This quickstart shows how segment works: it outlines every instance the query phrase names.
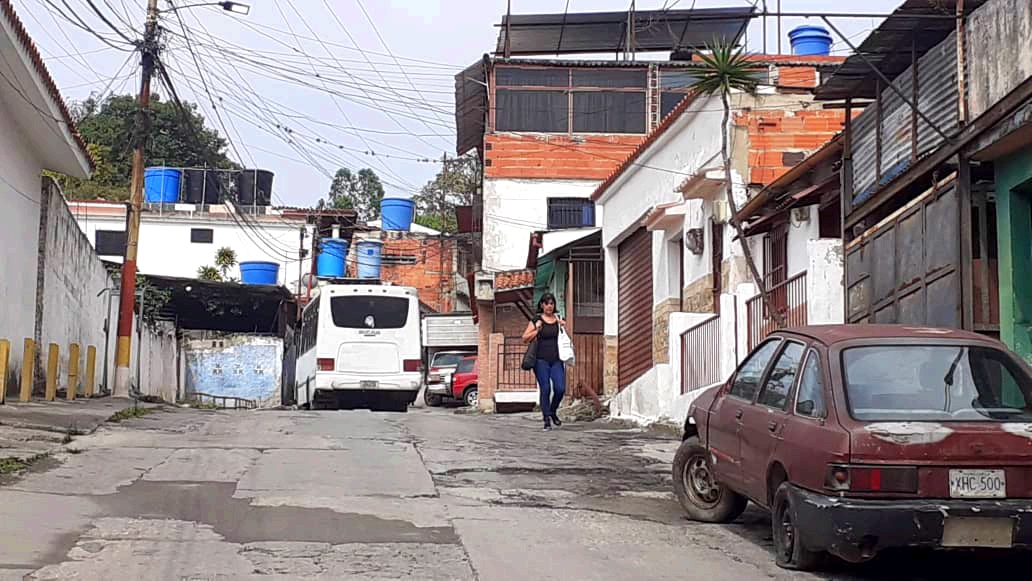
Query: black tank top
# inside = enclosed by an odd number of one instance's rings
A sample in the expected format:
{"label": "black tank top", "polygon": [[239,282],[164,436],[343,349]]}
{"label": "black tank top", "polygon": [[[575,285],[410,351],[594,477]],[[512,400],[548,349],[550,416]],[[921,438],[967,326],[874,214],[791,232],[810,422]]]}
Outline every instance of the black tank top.
{"label": "black tank top", "polygon": [[542,327],[537,336],[537,359],[552,363],[559,361],[558,345],[559,327],[558,322],[550,324],[540,319],[542,323]]}

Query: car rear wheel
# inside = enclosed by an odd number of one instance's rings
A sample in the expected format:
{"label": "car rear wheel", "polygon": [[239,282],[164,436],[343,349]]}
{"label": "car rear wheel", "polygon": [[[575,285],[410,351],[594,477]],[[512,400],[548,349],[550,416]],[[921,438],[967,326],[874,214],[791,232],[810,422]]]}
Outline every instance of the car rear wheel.
{"label": "car rear wheel", "polygon": [[472,407],[477,407],[478,403],[478,390],[476,385],[466,388],[463,394],[463,400],[467,406]]}
{"label": "car rear wheel", "polygon": [[797,519],[789,493],[790,484],[786,482],[780,485],[776,491],[772,507],[772,532],[775,548],[776,563],[780,567],[793,570],[810,571],[818,569],[825,563],[827,554],[819,551],[812,551],[803,546],[799,532],[801,526]]}
{"label": "car rear wheel", "polygon": [[429,391],[428,387],[424,387],[424,403],[429,407],[436,407],[442,405],[442,398],[440,395],[434,394]]}
{"label": "car rear wheel", "polygon": [[688,516],[694,520],[712,523],[724,523],[732,521],[742,514],[747,505],[747,499],[715,481],[710,463],[709,454],[701,444],[698,438],[693,436],[683,441],[675,456],[673,464],[673,478],[675,494]]}

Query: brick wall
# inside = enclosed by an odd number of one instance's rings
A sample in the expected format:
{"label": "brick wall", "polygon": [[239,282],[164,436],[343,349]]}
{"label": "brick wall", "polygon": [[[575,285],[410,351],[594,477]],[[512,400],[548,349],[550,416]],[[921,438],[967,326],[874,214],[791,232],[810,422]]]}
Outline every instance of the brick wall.
{"label": "brick wall", "polygon": [[775,180],[814,151],[820,148],[844,127],[845,110],[828,110],[816,109],[792,111],[788,110],[763,109],[742,112],[735,115],[734,120],[737,127],[747,128],[748,140],[749,184],[764,186]]}
{"label": "brick wall", "polygon": [[578,136],[574,138],[562,135],[532,135],[492,134],[485,137],[485,161],[484,174],[486,178],[541,179],[581,179],[604,180],[641,143],[643,135]]}
{"label": "brick wall", "polygon": [[[456,295],[454,272],[457,249],[457,241],[434,236],[425,236],[405,234],[398,236],[389,236],[384,241],[381,275],[382,279],[401,286],[413,287],[417,290],[421,301],[440,313],[449,313],[455,309]],[[393,264],[392,260],[410,257],[416,259],[414,264]]]}

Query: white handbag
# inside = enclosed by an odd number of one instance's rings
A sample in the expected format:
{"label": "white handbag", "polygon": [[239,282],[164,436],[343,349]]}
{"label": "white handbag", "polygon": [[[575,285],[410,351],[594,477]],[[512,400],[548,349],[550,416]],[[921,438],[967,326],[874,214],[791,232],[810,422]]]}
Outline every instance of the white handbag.
{"label": "white handbag", "polygon": [[568,364],[574,364],[575,354],[571,338],[560,325],[558,340],[558,352],[560,360]]}

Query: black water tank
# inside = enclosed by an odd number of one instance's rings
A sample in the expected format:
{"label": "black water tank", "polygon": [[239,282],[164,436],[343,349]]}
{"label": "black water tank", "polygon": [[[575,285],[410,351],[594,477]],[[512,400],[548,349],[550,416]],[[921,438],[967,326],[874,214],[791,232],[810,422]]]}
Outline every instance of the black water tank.
{"label": "black water tank", "polygon": [[184,173],[186,181],[185,203],[192,204],[223,204],[225,194],[222,182],[219,178],[218,172],[208,169],[185,169]]}
{"label": "black water tank", "polygon": [[237,192],[239,203],[242,205],[271,206],[273,172],[265,170],[247,169],[238,173]]}

